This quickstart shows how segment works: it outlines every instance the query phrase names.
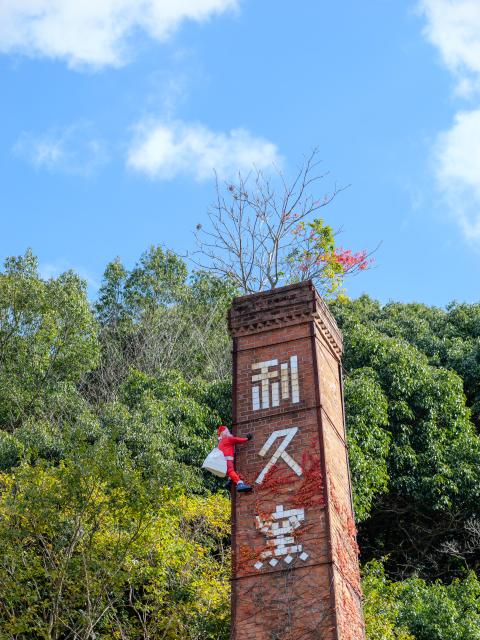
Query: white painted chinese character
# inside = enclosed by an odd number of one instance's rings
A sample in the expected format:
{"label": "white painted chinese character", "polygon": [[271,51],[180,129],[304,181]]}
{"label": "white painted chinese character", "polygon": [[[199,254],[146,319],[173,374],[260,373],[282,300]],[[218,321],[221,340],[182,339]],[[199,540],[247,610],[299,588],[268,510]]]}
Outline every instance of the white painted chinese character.
{"label": "white painted chinese character", "polygon": [[[292,403],[299,403],[298,360],[297,355],[292,355],[287,363],[280,363],[280,375],[278,369],[278,359],[271,360],[252,364],[252,371],[260,370],[260,372],[252,375],[252,383],[260,383],[252,385],[252,402],[253,410],[266,409],[279,406],[280,402],[280,394],[282,400],[288,400],[291,394],[291,399]],[[271,370],[274,366],[276,370]]]}
{"label": "white painted chinese character", "polygon": [[283,440],[278,447],[267,464],[265,466],[260,473],[255,482],[258,484],[262,483],[266,475],[279,459],[281,459],[299,476],[301,476],[303,472],[300,466],[286,451],[286,449],[298,431],[298,427],[291,427],[285,429],[274,431],[269,437],[259,452],[259,456],[264,457],[276,440],[283,437]]}
{"label": "white painted chinese character", "polygon": [[302,544],[295,544],[295,533],[305,519],[305,514],[304,509],[296,509],[284,510],[283,505],[277,505],[274,513],[271,513],[271,520],[264,520],[260,516],[256,516],[256,528],[267,537],[266,550],[260,554],[260,559],[253,566],[258,570],[262,569],[264,563],[261,560],[265,561],[270,558],[269,563],[272,567],[276,566],[281,559],[288,565],[294,560],[294,556],[299,554],[299,558],[303,561],[307,560],[309,556],[303,549]]}

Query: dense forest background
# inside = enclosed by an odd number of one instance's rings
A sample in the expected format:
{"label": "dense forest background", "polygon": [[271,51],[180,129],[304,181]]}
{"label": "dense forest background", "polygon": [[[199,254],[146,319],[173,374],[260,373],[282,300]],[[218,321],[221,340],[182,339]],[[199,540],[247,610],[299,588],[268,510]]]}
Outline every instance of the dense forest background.
{"label": "dense forest background", "polygon": [[[47,280],[41,278],[32,252],[6,261],[0,282],[0,639],[86,639],[225,640],[229,637],[229,496],[222,482],[201,472],[200,464],[215,442],[215,426],[230,423],[230,344],[225,317],[236,288],[227,280],[204,272],[189,274],[186,264],[169,251],[153,246],[130,271],[117,259],[107,266],[97,301],[88,301],[84,282],[72,271]],[[329,304],[344,334],[347,425],[363,577],[368,640],[480,640],[480,436],[480,305],[452,304],[445,310],[418,304],[390,303],[384,306],[366,296],[353,301],[340,296]]]}

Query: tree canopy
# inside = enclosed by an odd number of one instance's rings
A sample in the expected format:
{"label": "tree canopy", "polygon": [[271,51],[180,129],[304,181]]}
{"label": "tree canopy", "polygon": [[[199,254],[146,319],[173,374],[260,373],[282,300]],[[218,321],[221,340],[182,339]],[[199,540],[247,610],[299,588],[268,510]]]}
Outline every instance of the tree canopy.
{"label": "tree canopy", "polygon": [[[33,253],[7,260],[0,279],[0,640],[158,638],[177,640],[226,640],[229,636],[229,513],[227,495],[220,481],[201,472],[200,464],[214,441],[215,425],[230,424],[231,365],[226,313],[236,289],[231,281],[205,272],[189,273],[185,262],[166,249],[152,246],[130,270],[117,258],[107,266],[97,300],[88,301],[85,283],[71,271],[49,280],[40,277]],[[480,485],[480,306],[454,303],[444,310],[419,304],[381,304],[365,296],[353,301],[340,297],[329,304],[345,336],[344,371],[348,440],[362,563],[368,640],[478,640],[480,625],[480,516],[478,512]]]}

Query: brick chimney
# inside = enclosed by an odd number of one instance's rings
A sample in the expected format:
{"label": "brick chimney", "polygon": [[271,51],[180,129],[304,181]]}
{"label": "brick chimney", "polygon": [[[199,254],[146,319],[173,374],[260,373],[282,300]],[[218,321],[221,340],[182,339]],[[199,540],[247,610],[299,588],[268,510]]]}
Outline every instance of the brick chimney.
{"label": "brick chimney", "polygon": [[333,317],[309,280],[301,283],[235,299],[229,314],[229,326],[233,341],[233,428],[236,435],[253,434],[253,440],[236,449],[236,469],[255,489],[249,494],[232,494],[232,640],[362,640],[365,636],[362,612],[357,549],[345,432],[341,365],[342,337]]}

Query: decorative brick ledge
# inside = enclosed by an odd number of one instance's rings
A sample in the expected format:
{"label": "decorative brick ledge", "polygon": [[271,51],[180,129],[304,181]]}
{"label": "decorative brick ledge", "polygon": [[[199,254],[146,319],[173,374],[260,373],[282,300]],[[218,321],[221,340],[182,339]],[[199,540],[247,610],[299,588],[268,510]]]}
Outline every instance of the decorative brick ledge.
{"label": "decorative brick ledge", "polygon": [[303,323],[309,320],[315,320],[325,338],[335,353],[340,357],[343,352],[343,339],[335,320],[325,303],[317,293],[311,279],[300,283],[278,288],[265,292],[235,298],[229,313],[229,330],[233,337],[253,334]]}

